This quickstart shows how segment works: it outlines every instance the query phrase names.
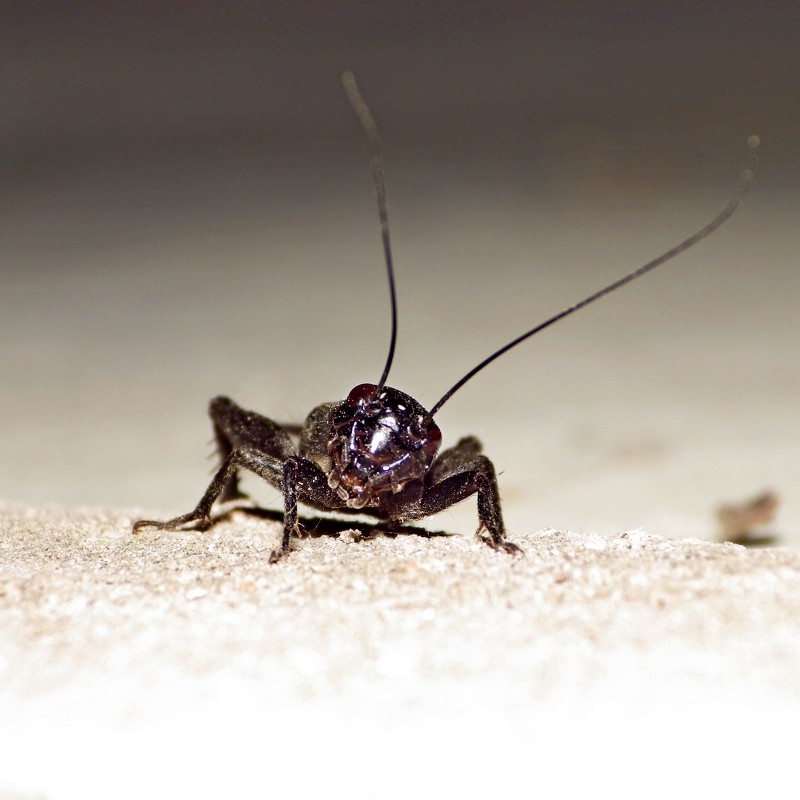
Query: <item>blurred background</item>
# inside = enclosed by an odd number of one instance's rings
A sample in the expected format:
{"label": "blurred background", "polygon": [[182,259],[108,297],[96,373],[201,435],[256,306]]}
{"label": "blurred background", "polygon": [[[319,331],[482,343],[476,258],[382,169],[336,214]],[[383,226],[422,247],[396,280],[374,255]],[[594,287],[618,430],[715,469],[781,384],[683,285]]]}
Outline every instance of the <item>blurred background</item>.
{"label": "blurred background", "polygon": [[[3,3],[0,48],[0,303],[0,498],[20,503],[122,506],[164,515],[187,511],[201,497],[212,468],[207,401],[220,392],[278,420],[300,420],[319,402],[341,399],[356,383],[378,380],[388,344],[389,310],[367,146],[339,85],[342,70],[354,70],[383,134],[400,308],[399,348],[390,382],[429,407],[469,368],[509,339],[685,238],[717,214],[737,182],[750,133],[762,136],[761,160],[753,187],[737,215],[720,232],[678,260],[507,354],[454,396],[438,417],[447,446],[466,433],[478,434],[498,468],[509,530],[553,528],[613,533],[638,526],[661,535],[716,537],[715,506],[772,489],[781,499],[771,531],[800,545],[800,330],[798,269],[800,189],[800,5],[768,1],[759,4],[515,2],[470,3]],[[477,513],[469,501],[429,522],[430,528],[472,533]],[[246,486],[260,503],[280,508],[278,492],[251,480]]]}

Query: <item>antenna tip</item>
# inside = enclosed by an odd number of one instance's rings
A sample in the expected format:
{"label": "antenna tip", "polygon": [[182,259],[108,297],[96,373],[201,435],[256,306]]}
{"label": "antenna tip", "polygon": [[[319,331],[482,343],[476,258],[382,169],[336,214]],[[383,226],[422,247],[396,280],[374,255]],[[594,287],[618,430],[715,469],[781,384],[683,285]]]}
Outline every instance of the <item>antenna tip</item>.
{"label": "antenna tip", "polygon": [[342,73],[341,78],[343,84],[347,89],[355,84],[355,77],[352,71],[348,70]]}
{"label": "antenna tip", "polygon": [[748,138],[747,143],[748,148],[752,151],[754,151],[759,147],[761,139],[759,135],[753,134]]}

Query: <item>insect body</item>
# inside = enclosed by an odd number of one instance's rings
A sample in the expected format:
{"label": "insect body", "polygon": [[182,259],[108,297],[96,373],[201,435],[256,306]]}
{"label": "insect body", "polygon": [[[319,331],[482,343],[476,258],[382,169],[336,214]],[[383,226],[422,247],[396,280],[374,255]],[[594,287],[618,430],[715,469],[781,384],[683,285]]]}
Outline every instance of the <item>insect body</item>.
{"label": "insect body", "polygon": [[208,528],[213,502],[239,497],[237,473],[241,468],[253,472],[281,491],[284,498],[284,525],[281,545],[269,556],[273,563],[288,553],[292,536],[298,532],[298,502],[321,510],[374,516],[391,526],[433,515],[476,493],[480,533],[485,530],[489,546],[516,555],[522,550],[506,539],[495,470],[476,437],[464,437],[452,447],[439,452],[442,436],[433,418],[444,403],[474,375],[511,348],[572,313],[673,258],[713,232],[733,214],[752,180],[758,137],[750,137],[748,164],[730,201],[711,222],[679,245],[519,336],[475,366],[428,410],[407,394],[385,385],[393,359],[397,330],[395,290],[380,142],[374,121],[350,72],[342,78],[348,97],[371,142],[373,173],[391,301],[392,331],[388,356],[379,382],[358,384],[341,402],[323,404],[312,410],[302,426],[283,426],[259,414],[244,410],[227,397],[213,398],[209,410],[222,463],[197,506],[188,513],[166,521],[140,520],[133,525],[134,533],[145,526],[171,530],[192,524],[199,530]]}

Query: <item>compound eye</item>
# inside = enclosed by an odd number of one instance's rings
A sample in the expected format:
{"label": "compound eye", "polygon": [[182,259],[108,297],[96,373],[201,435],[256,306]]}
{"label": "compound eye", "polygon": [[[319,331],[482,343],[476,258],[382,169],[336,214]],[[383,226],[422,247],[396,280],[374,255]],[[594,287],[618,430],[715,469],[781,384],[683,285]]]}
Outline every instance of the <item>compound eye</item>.
{"label": "compound eye", "polygon": [[348,395],[345,401],[347,405],[354,408],[364,404],[373,396],[377,388],[375,384],[364,383],[353,388]]}
{"label": "compound eye", "polygon": [[442,437],[441,431],[435,423],[430,423],[430,424],[426,431],[422,448],[423,452],[430,456],[435,455],[438,450],[441,443]]}

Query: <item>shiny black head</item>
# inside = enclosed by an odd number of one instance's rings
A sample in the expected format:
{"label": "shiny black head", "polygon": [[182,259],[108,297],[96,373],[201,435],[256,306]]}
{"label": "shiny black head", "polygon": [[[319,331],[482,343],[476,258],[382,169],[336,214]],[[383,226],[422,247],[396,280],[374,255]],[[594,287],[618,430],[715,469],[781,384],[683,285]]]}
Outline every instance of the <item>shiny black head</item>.
{"label": "shiny black head", "polygon": [[362,508],[367,505],[379,505],[381,494],[401,492],[410,483],[423,480],[441,444],[441,433],[428,411],[410,396],[390,387],[361,383],[351,391],[346,399],[335,407],[332,419],[334,434],[327,444],[332,463],[328,483],[351,508]]}

